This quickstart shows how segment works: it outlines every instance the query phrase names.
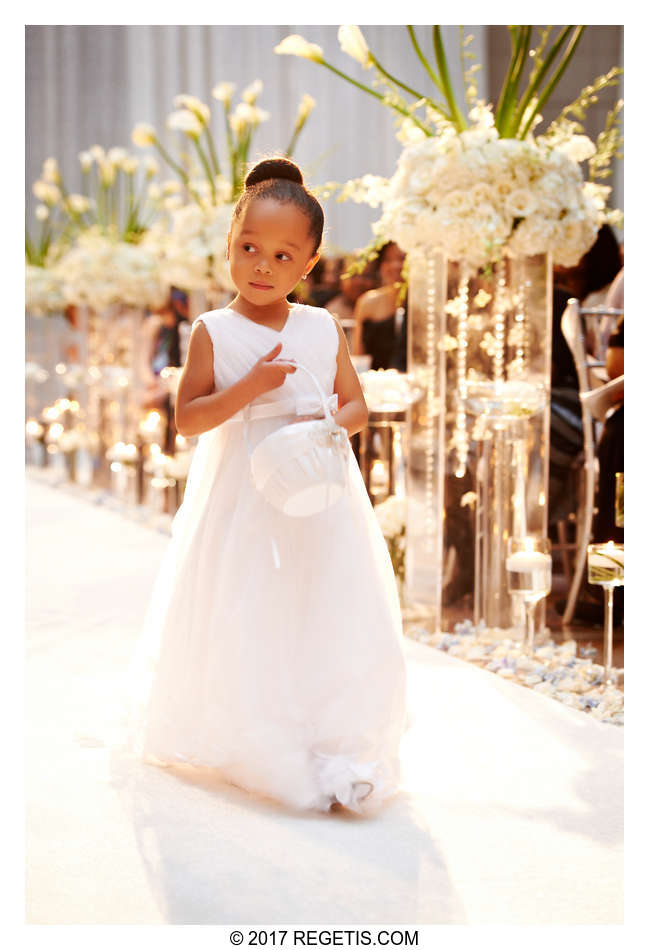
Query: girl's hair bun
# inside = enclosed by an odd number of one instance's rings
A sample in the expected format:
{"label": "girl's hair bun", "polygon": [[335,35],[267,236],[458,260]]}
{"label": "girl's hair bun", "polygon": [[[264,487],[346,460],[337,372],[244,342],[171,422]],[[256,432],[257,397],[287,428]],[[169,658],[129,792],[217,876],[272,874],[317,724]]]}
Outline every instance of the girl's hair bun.
{"label": "girl's hair bun", "polygon": [[279,157],[277,158],[263,160],[256,164],[248,174],[245,180],[245,187],[249,188],[264,181],[274,179],[287,179],[301,185],[303,184],[303,176],[298,166],[290,160]]}

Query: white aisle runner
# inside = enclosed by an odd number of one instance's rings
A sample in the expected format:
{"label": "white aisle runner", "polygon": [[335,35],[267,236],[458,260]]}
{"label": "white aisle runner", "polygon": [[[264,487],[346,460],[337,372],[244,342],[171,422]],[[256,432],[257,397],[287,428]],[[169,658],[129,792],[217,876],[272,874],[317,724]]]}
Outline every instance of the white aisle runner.
{"label": "white aisle runner", "polygon": [[38,924],[154,923],[359,925],[460,923],[594,924],[623,923],[623,734],[621,728],[589,720],[588,715],[411,640],[406,641],[410,698],[416,721],[403,742],[406,789],[373,819],[349,814],[297,814],[219,782],[209,773],[136,764],[100,742],[110,731],[114,698],[146,608],[146,601],[167,540],[163,534],[27,477],[27,643],[26,694],[27,922]]}

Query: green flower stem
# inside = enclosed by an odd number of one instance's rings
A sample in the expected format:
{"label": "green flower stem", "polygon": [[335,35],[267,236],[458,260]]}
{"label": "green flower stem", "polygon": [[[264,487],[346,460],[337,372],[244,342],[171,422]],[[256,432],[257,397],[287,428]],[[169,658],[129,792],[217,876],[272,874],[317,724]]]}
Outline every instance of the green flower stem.
{"label": "green flower stem", "polygon": [[561,63],[539,99],[522,132],[519,138],[524,139],[532,125],[534,118],[541,110],[565,71],[576,50],[578,44],[586,26],[577,27],[565,52]]}
{"label": "green flower stem", "polygon": [[438,25],[433,28],[433,40],[437,64],[439,71],[444,95],[448,104],[451,120],[456,127],[458,131],[463,131],[468,127],[465,119],[458,107],[453,93],[441,36],[441,29]]}
{"label": "green flower stem", "polygon": [[446,120],[450,120],[449,115],[437,104],[427,96],[417,92],[398,80],[384,69],[379,63],[374,56],[370,53],[371,62],[387,79],[403,89],[418,100],[424,100],[428,106],[442,115]]}
{"label": "green flower stem", "polygon": [[517,90],[521,75],[524,69],[531,35],[531,27],[510,27],[510,35],[512,39],[512,50],[507,75],[501,93],[494,124],[502,137],[508,137],[508,128],[516,103]]}
{"label": "green flower stem", "polygon": [[388,79],[395,84],[403,89],[418,100],[423,99],[429,99],[424,94],[416,91],[399,80],[387,71],[379,62],[374,55],[370,51],[369,55],[370,63],[383,74]]}
{"label": "green flower stem", "polygon": [[234,140],[230,124],[231,102],[224,102],[224,112],[227,144],[231,175],[232,196],[234,196],[237,176],[236,171],[236,146]]}
{"label": "green flower stem", "polygon": [[119,233],[120,227],[120,202],[119,198],[120,184],[120,172],[118,169],[115,176],[113,188],[111,189],[112,203],[112,215],[113,225]]}
{"label": "green flower stem", "polygon": [[157,138],[155,138],[153,143],[156,148],[166,163],[175,170],[178,175],[186,186],[189,186],[189,179],[184,169],[175,162],[164,148]]}
{"label": "green flower stem", "polygon": [[220,166],[216,152],[214,141],[211,132],[206,122],[204,126],[207,138],[208,148],[214,171],[214,175],[216,176],[220,175]]}
{"label": "green flower stem", "polygon": [[532,26],[525,26],[520,29],[518,48],[514,68],[503,117],[503,126],[500,134],[508,138],[514,134],[511,127],[518,94],[518,89],[526,64],[531,40]]}
{"label": "green flower stem", "polygon": [[296,122],[293,131],[289,144],[286,149],[284,153],[286,158],[291,158],[296,144],[301,127],[300,123]]}
{"label": "green flower stem", "polygon": [[496,108],[494,122],[495,127],[500,131],[503,111],[505,107],[507,97],[515,65],[515,60],[518,47],[518,34],[515,27],[511,26],[509,28],[511,47],[512,47],[506,76],[501,91],[498,103]]}
{"label": "green flower stem", "polygon": [[355,80],[323,59],[317,61],[342,78],[356,86],[365,92],[380,100],[383,104],[387,104],[391,108],[408,118],[417,126],[430,138],[431,132],[412,114],[407,110],[396,104],[390,103],[386,103],[384,96],[367,86]]}
{"label": "green flower stem", "polygon": [[433,71],[428,61],[424,56],[418,43],[414,29],[411,25],[407,25],[407,30],[416,53],[423,65],[426,71],[437,88],[443,93],[442,85],[439,79]]}
{"label": "green flower stem", "polygon": [[560,34],[548,53],[548,57],[537,69],[530,78],[530,82],[517,109],[513,123],[512,123],[514,134],[520,129],[521,122],[526,110],[534,95],[536,93],[572,28],[571,26],[567,26]]}
{"label": "green flower stem", "polygon": [[107,204],[108,202],[107,187],[100,178],[98,197],[101,199],[99,203],[101,210],[99,217],[99,221],[100,227],[105,228],[107,225],[107,219],[108,211]]}
{"label": "green flower stem", "polygon": [[208,179],[212,196],[213,203],[216,204],[216,192],[214,179],[205,154],[200,144],[198,137],[194,136],[191,136],[193,142]]}

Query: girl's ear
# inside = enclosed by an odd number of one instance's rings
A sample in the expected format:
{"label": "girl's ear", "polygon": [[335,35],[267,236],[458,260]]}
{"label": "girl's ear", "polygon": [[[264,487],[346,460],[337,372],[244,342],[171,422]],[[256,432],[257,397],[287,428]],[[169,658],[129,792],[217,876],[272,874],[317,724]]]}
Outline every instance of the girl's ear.
{"label": "girl's ear", "polygon": [[230,253],[231,233],[232,232],[228,232],[227,237],[226,259],[229,260]]}
{"label": "girl's ear", "polygon": [[319,253],[316,253],[307,263],[305,267],[305,275],[307,276],[313,268],[319,259],[320,255]]}

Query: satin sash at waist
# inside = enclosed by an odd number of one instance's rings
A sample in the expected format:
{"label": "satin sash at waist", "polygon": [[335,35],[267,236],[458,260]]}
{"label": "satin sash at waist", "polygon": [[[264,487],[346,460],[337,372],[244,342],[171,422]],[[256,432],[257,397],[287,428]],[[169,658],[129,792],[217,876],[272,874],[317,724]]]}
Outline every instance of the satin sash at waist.
{"label": "satin sash at waist", "polygon": [[[294,414],[298,416],[314,414],[322,410],[322,401],[316,396],[308,394],[302,396],[292,397],[281,400],[276,400],[264,403],[249,404],[249,420],[284,415]],[[336,411],[338,407],[338,395],[334,393],[328,397],[327,402],[330,411]],[[223,423],[244,421],[244,410],[240,410]]]}

